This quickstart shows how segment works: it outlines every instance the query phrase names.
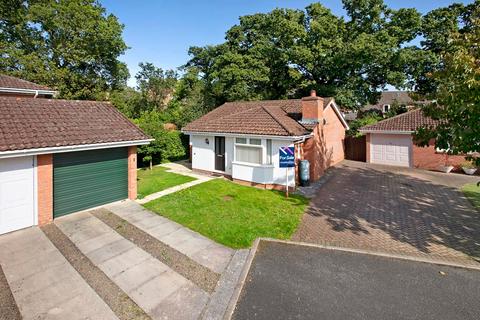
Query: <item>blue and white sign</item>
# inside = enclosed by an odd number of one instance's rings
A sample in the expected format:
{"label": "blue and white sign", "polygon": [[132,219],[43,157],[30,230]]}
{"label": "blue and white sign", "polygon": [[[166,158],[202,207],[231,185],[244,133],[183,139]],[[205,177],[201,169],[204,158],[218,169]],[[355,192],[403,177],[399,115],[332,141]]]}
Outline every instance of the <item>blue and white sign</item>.
{"label": "blue and white sign", "polygon": [[280,147],[279,150],[279,166],[280,168],[284,168],[295,167],[295,157],[294,146],[290,147],[286,146],[287,147]]}

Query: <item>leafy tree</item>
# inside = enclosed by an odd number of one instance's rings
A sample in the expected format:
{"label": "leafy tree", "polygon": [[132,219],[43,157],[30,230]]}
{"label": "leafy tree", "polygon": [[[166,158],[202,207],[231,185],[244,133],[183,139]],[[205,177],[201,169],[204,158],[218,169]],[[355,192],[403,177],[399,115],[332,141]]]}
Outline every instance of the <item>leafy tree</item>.
{"label": "leafy tree", "polygon": [[385,116],[387,118],[391,117],[404,113],[408,111],[406,105],[402,104],[399,104],[398,101],[394,100]]}
{"label": "leafy tree", "polygon": [[143,110],[142,105],[142,97],[140,93],[133,88],[126,86],[124,88],[110,92],[108,98],[114,106],[115,106],[126,116],[131,119],[136,118],[140,115]]}
{"label": "leafy tree", "polygon": [[310,4],[305,10],[276,9],[266,14],[257,14],[240,17],[240,22],[227,31],[225,43],[215,46],[209,46],[202,48],[194,47],[190,49],[191,60],[185,66],[197,68],[216,105],[233,100],[272,99],[299,97],[308,93],[310,89],[316,89],[319,94],[325,96],[334,96],[342,106],[354,108],[369,102],[375,102],[379,96],[378,91],[389,84],[399,87],[411,85],[411,80],[405,71],[409,61],[418,53],[414,48],[405,46],[420,33],[421,15],[414,9],[393,10],[386,7],[382,0],[343,0],[344,6],[350,20],[335,16],[330,10],[317,3]]}
{"label": "leafy tree", "polygon": [[430,99],[435,99],[433,103],[423,107],[424,113],[428,116],[439,121],[439,125],[434,128],[420,128],[416,134],[420,145],[427,145],[433,138],[437,148],[447,150],[452,154],[470,154],[473,161],[480,165],[480,159],[478,155],[480,151],[480,54],[479,46],[480,40],[480,1],[476,1],[471,5],[466,7],[464,28],[451,32],[448,37],[449,46],[440,53],[441,66],[429,76],[436,82],[435,90],[429,94]]}
{"label": "leafy tree", "polygon": [[185,73],[179,80],[175,89],[174,99],[170,102],[166,111],[169,115],[169,122],[174,122],[179,128],[207,113],[215,106],[210,99],[210,94],[206,91],[205,84],[206,83],[199,78],[198,70],[194,68],[188,68]]}
{"label": "leafy tree", "polygon": [[177,79],[177,75],[175,71],[171,70],[164,71],[160,68],[156,67],[151,63],[139,63],[140,70],[135,76],[137,83],[137,88],[140,92],[142,96],[143,110],[164,110],[169,102],[172,98]]}
{"label": "leafy tree", "polygon": [[138,150],[139,155],[142,156],[144,162],[149,164],[151,169],[154,162],[161,162],[180,159],[186,155],[186,151],[182,139],[182,133],[176,130],[170,131],[165,130],[163,126],[163,115],[157,111],[153,110],[149,111],[143,112],[139,118],[134,120],[137,125],[146,133],[155,139],[148,145],[140,146]]}
{"label": "leafy tree", "polygon": [[0,71],[29,80],[56,88],[64,98],[87,99],[102,99],[106,91],[124,86],[128,77],[128,71],[125,64],[117,59],[127,48],[122,38],[123,26],[114,15],[107,13],[97,0],[8,0],[2,2],[0,6],[0,46],[2,50],[0,54]]}
{"label": "leafy tree", "polygon": [[345,133],[350,136],[359,137],[363,135],[363,134],[358,131],[361,127],[374,124],[376,123],[380,120],[382,120],[382,116],[379,115],[374,113],[368,113],[363,116],[363,117],[355,119],[349,123],[349,130]]}

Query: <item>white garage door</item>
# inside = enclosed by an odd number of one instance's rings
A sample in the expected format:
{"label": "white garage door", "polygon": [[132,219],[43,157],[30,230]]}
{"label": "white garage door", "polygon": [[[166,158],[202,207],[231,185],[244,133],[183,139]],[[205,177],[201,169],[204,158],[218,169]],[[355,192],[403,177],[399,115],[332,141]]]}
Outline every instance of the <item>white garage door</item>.
{"label": "white garage door", "polygon": [[33,157],[20,157],[16,158],[0,159],[0,234],[31,226],[35,223],[34,214],[34,176]]}
{"label": "white garage door", "polygon": [[390,165],[411,167],[412,140],[410,135],[371,134],[370,145],[370,162],[373,163]]}

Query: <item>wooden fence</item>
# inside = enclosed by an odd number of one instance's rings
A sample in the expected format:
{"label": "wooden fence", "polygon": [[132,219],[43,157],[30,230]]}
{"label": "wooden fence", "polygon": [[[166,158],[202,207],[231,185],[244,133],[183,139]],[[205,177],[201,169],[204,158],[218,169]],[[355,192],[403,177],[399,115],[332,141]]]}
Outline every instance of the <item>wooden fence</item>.
{"label": "wooden fence", "polygon": [[345,139],[345,158],[349,160],[359,161],[366,162],[366,136],[356,137],[351,137],[347,136]]}

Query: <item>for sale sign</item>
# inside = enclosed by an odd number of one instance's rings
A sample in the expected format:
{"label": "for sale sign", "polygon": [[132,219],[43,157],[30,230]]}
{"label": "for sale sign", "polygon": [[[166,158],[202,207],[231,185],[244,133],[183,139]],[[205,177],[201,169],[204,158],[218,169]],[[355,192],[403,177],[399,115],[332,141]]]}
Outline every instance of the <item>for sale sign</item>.
{"label": "for sale sign", "polygon": [[287,146],[285,147],[280,147],[279,152],[279,164],[280,168],[284,168],[295,167],[295,158],[294,147]]}

